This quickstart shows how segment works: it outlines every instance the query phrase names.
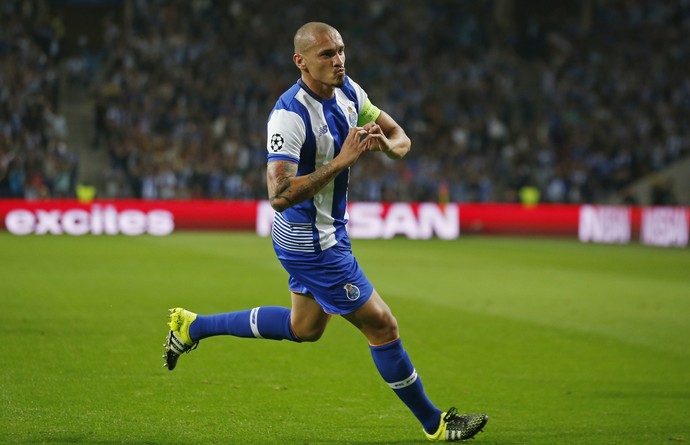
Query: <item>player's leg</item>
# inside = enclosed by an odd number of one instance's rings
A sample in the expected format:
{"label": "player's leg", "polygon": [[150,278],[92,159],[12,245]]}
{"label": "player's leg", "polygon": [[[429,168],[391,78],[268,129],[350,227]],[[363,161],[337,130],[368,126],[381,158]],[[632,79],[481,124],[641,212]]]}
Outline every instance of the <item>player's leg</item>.
{"label": "player's leg", "polygon": [[418,419],[426,431],[434,432],[438,427],[442,411],[435,407],[426,395],[421,381],[407,353],[403,347],[398,331],[398,324],[390,309],[375,290],[368,301],[356,311],[342,316],[363,333],[369,341],[371,353],[375,364],[381,376]]}
{"label": "player's leg", "polygon": [[318,302],[309,294],[292,291],[291,294],[292,303],[291,320],[291,328],[293,333],[300,341],[311,342],[317,341],[322,335],[325,330],[332,315],[326,313]]}
{"label": "player's leg", "polygon": [[[196,314],[181,308],[174,308],[171,313],[171,329],[173,328],[175,319],[181,319],[188,322],[187,338],[193,343],[214,336],[226,335],[244,338],[254,338],[298,341],[291,329],[291,308],[276,306],[259,306],[251,309],[206,315]],[[183,337],[185,333],[184,329],[180,329]]]}
{"label": "player's leg", "polygon": [[351,313],[342,316],[360,330],[366,336],[369,341],[370,345],[382,345],[393,341],[399,338],[398,326],[397,322],[390,309],[377,292],[373,290],[372,295],[366,303],[355,311]]}
{"label": "player's leg", "polygon": [[183,311],[189,313],[188,317],[194,317],[189,326],[189,337],[193,343],[213,336],[226,335],[244,338],[254,338],[298,341],[292,332],[290,326],[291,313],[290,308],[275,306],[261,306],[246,310],[208,315],[201,315],[193,314],[180,308],[173,310],[178,312]]}
{"label": "player's leg", "polygon": [[354,312],[342,316],[355,326],[367,337],[376,368],[388,385],[418,419],[426,431],[436,431],[442,413],[429,399],[424,391],[424,386],[403,346],[398,333],[398,323],[390,309],[375,289],[368,301],[361,307]]}
{"label": "player's leg", "polygon": [[221,335],[227,335],[246,338],[260,338],[277,340],[306,341],[315,341],[319,339],[325,329],[330,318],[310,294],[291,291],[291,297],[292,307],[264,306],[247,310],[209,315],[201,315],[191,314],[195,319],[190,321],[189,334],[191,342],[196,342],[209,337]]}
{"label": "player's leg", "polygon": [[442,412],[430,401],[425,392],[420,378],[403,346],[398,333],[398,323],[390,309],[375,289],[368,301],[354,312],[342,316],[360,330],[368,339],[372,357],[380,374],[396,394],[417,418],[422,425],[427,438],[434,441],[452,441],[468,439],[478,433],[485,425],[488,417],[482,414],[476,415],[457,415],[455,408],[449,409],[447,413]]}
{"label": "player's leg", "polygon": [[212,336],[225,335],[247,338],[261,338],[266,339],[300,341],[292,332],[290,325],[291,308],[273,306],[264,306],[246,310],[208,315],[200,315],[181,308],[170,309],[169,333],[165,345],[165,365],[170,371],[175,368],[180,355],[193,349],[198,345],[199,341]]}
{"label": "player's leg", "polygon": [[263,306],[247,310],[207,315],[199,315],[181,308],[170,309],[170,330],[166,344],[165,364],[169,370],[173,370],[180,355],[193,349],[200,340],[214,336],[227,335],[245,338],[257,338],[279,340],[285,339],[297,342],[319,340],[330,318],[311,295],[292,291],[292,308],[273,306]]}
{"label": "player's leg", "polygon": [[464,440],[472,437],[482,429],[488,419],[487,415],[458,415],[454,407],[444,413],[433,405],[425,393],[422,383],[403,346],[398,333],[398,324],[390,309],[374,289],[371,297],[364,305],[354,312],[343,316],[361,331],[369,341],[371,353],[378,371],[391,388],[419,420],[428,439],[435,441],[449,441]]}

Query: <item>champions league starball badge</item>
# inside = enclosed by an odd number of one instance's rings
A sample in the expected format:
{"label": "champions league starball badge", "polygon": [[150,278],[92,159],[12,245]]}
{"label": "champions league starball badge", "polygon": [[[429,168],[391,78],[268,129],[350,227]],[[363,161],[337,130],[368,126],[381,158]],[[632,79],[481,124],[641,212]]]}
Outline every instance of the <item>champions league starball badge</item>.
{"label": "champions league starball badge", "polygon": [[276,133],[271,136],[270,141],[270,145],[271,149],[275,152],[277,152],[281,150],[284,144],[284,138],[278,133]]}
{"label": "champions league starball badge", "polygon": [[359,299],[360,295],[360,291],[358,287],[352,284],[348,283],[343,288],[345,289],[347,298],[352,301]]}

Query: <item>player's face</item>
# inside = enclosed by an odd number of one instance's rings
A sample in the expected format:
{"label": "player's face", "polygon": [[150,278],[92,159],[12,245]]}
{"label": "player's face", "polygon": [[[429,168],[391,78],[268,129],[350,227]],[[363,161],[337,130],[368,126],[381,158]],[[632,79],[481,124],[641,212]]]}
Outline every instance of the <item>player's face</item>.
{"label": "player's face", "polygon": [[343,86],[345,79],[345,59],[344,44],[339,33],[335,32],[323,32],[315,35],[315,44],[306,51],[303,55],[307,73],[313,80],[311,87],[320,87],[321,91],[314,91],[318,93],[324,91],[330,91],[334,88]]}

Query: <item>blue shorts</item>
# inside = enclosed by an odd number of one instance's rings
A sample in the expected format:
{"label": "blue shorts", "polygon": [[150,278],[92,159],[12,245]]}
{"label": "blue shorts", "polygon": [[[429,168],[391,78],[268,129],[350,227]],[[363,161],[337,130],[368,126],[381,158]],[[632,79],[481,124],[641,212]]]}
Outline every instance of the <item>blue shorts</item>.
{"label": "blue shorts", "polygon": [[289,275],[289,289],[294,292],[311,294],[322,307],[326,313],[342,315],[354,312],[370,298],[373,292],[373,287],[358,264],[352,253],[349,240],[345,239],[340,241],[334,246],[320,253],[306,254],[288,259],[280,258],[281,263]]}

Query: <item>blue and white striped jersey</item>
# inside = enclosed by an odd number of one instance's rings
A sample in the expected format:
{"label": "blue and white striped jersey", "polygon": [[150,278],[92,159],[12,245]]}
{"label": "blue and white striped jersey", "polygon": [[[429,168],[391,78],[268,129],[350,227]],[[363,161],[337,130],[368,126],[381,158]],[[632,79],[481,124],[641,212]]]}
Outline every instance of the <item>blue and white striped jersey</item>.
{"label": "blue and white striped jersey", "polygon": [[[267,143],[268,161],[284,160],[298,163],[298,176],[307,175],[329,162],[338,154],[350,128],[357,125],[360,113],[368,102],[366,92],[355,82],[346,76],[344,87],[336,88],[334,98],[322,99],[314,93],[300,80],[280,97],[270,115],[267,126]],[[345,226],[348,219],[346,208],[349,173],[349,169],[343,171],[311,199],[275,214],[272,236],[279,254],[287,258],[297,256],[301,253],[317,253],[329,248],[347,236]]]}

